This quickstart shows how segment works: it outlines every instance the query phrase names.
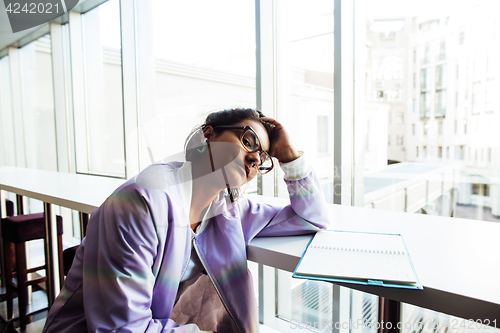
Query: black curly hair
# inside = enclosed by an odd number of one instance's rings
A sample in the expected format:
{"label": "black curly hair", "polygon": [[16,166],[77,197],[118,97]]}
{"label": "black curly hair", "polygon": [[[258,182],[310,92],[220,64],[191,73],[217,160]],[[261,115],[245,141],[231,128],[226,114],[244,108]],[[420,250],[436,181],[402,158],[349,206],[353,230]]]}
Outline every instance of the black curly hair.
{"label": "black curly hair", "polygon": [[273,128],[271,123],[262,120],[262,118],[266,116],[259,110],[248,108],[236,108],[232,109],[227,109],[210,113],[203,124],[195,127],[191,132],[186,139],[184,148],[186,161],[190,161],[192,162],[198,159],[200,155],[194,148],[199,148],[203,137],[203,128],[211,125],[216,133],[224,131],[222,128],[217,129],[216,126],[227,125],[233,125],[246,120],[253,120],[262,124],[264,127],[270,139]]}
{"label": "black curly hair", "polygon": [[[250,108],[235,108],[231,109],[226,109],[210,113],[206,118],[204,123],[195,127],[191,132],[186,139],[184,147],[186,161],[194,162],[199,159],[201,155],[197,149],[200,148],[203,137],[203,129],[207,126],[213,126],[215,133],[225,131],[221,128],[217,129],[216,126],[227,125],[234,125],[246,120],[253,120],[263,125],[270,139],[273,126],[268,122],[261,120],[265,115],[261,111]],[[240,194],[239,188],[231,188],[229,195],[232,201],[236,200]],[[227,189],[223,191],[228,191]]]}

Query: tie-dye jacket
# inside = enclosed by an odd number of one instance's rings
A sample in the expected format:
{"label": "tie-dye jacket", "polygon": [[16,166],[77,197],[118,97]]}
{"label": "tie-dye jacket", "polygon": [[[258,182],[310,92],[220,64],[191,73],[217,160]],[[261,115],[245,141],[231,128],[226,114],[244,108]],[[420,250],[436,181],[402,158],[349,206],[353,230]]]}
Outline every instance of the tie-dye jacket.
{"label": "tie-dye jacket", "polygon": [[[172,162],[167,164],[154,164],[123,184],[97,209],[92,213],[87,230],[87,234],[78,250],[62,291],[56,299],[49,313],[43,332],[52,333],[106,332],[200,332],[195,324],[179,326],[170,318],[182,274],[190,258],[191,246],[191,237],[188,214],[181,200],[178,171],[183,162]],[[194,245],[227,310],[236,323],[240,333],[259,332],[258,319],[251,276],[247,266],[246,245],[256,236],[279,236],[303,234],[327,228],[329,222],[326,212],[326,203],[317,178],[313,170],[303,179],[292,181],[285,180],[289,192],[291,204],[283,207],[255,202],[242,195],[233,205],[221,195],[212,204],[216,212],[204,229],[196,238]]]}

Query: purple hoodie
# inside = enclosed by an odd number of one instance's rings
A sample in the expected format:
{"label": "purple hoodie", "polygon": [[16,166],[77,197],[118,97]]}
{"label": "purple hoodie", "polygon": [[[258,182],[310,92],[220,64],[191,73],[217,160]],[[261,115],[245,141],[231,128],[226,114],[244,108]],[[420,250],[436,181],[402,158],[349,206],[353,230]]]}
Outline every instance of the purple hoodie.
{"label": "purple hoodie", "polygon": [[[64,286],[50,310],[43,333],[109,332],[200,332],[195,324],[179,326],[170,318],[183,272],[190,259],[191,247],[191,233],[189,221],[189,214],[182,199],[181,186],[182,180],[178,174],[183,162],[172,162],[167,164],[154,164],[124,183],[97,209],[92,213],[87,230],[87,234],[77,252]],[[254,202],[245,196],[232,203],[220,194],[212,204],[215,213],[201,233],[196,237],[194,246],[227,311],[233,319],[240,333],[260,331],[251,275],[247,267],[246,245],[256,236],[280,236],[304,234],[324,229],[329,225],[325,200],[315,173],[311,171],[305,178],[298,180],[285,180],[290,196],[290,204],[284,207]]]}

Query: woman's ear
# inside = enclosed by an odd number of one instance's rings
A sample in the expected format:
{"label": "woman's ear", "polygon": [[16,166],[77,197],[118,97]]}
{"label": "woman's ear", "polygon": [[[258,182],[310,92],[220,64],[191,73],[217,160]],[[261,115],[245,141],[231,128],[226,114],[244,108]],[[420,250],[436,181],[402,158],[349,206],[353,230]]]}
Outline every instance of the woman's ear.
{"label": "woman's ear", "polygon": [[203,139],[207,138],[209,142],[210,141],[215,138],[216,134],[212,126],[208,125],[203,128],[203,136],[202,140],[205,140]]}

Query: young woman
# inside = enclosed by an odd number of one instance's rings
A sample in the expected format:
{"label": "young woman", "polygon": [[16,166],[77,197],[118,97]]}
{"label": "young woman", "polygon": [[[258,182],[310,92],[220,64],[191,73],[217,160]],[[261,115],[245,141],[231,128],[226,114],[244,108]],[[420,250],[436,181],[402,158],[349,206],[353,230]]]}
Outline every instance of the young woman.
{"label": "young woman", "polygon": [[[43,332],[71,333],[80,332],[198,332],[202,331],[225,332],[258,332],[258,320],[251,275],[247,268],[246,245],[256,236],[274,236],[304,234],[326,228],[329,223],[326,213],[325,200],[314,172],[305,162],[304,157],[292,147],[287,134],[280,123],[253,109],[231,109],[210,114],[203,125],[196,129],[187,139],[185,150],[186,161],[152,165],[120,186],[91,216],[87,229],[87,234],[78,250],[64,286],[49,313]],[[244,184],[254,178],[258,172],[265,174],[273,168],[271,156],[277,159],[284,172],[291,203],[284,207],[255,202],[242,195]]]}

